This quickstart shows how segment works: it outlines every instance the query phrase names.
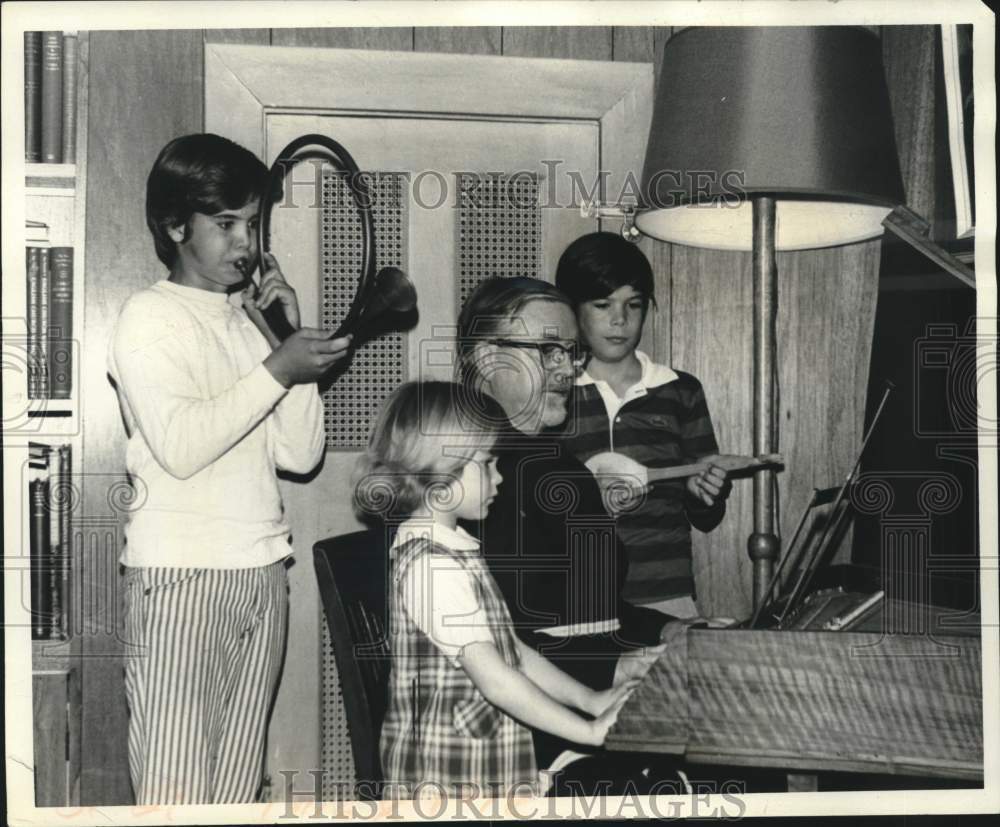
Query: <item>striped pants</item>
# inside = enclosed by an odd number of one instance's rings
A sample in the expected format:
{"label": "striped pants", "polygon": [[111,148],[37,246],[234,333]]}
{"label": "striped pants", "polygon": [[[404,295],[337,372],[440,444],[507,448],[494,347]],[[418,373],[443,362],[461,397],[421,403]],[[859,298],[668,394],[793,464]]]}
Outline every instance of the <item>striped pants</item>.
{"label": "striped pants", "polygon": [[261,780],[268,715],[281,668],[287,629],[288,590],[284,560],[264,567],[244,569],[125,568],[125,627],[128,645],[125,670],[126,692],[130,714],[128,745],[130,773],[137,804],[253,803]]}

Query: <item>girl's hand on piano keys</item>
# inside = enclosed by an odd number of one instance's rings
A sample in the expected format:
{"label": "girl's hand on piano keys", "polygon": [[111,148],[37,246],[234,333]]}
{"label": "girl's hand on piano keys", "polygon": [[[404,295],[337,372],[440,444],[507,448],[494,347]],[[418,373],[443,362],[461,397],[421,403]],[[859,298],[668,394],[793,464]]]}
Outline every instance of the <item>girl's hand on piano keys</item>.
{"label": "girl's hand on piano keys", "polygon": [[700,618],[692,618],[690,619],[677,619],[667,622],[662,629],[660,635],[661,644],[668,646],[676,645],[683,637],[686,633],[688,627],[701,620]]}
{"label": "girl's hand on piano keys", "polygon": [[698,474],[687,478],[686,486],[689,494],[706,507],[712,507],[725,489],[728,496],[727,473],[722,466],[712,463],[713,456],[705,457],[702,461],[711,463],[707,468]]}
{"label": "girl's hand on piano keys", "polygon": [[588,742],[595,746],[603,745],[609,730],[613,726],[622,707],[632,690],[628,691],[620,693],[615,701],[609,706],[594,720],[590,722],[590,727],[594,738]]}
{"label": "girl's hand on piano keys", "polygon": [[624,652],[619,658],[615,669],[613,685],[616,687],[620,685],[635,684],[642,679],[667,647],[663,643],[655,646],[649,646]]}
{"label": "girl's hand on piano keys", "polygon": [[623,698],[628,696],[639,684],[639,680],[629,680],[602,691],[591,691],[584,710],[595,717],[599,716],[619,702]]}

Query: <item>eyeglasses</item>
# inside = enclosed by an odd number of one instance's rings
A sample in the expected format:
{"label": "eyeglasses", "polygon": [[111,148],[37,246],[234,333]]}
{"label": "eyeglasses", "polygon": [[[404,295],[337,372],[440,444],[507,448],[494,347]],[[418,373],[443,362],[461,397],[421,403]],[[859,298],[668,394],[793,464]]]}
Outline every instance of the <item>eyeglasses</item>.
{"label": "eyeglasses", "polygon": [[575,340],[541,340],[529,341],[501,338],[496,338],[488,341],[499,346],[535,350],[539,353],[543,366],[547,368],[555,367],[568,362],[576,370],[582,370],[588,355]]}

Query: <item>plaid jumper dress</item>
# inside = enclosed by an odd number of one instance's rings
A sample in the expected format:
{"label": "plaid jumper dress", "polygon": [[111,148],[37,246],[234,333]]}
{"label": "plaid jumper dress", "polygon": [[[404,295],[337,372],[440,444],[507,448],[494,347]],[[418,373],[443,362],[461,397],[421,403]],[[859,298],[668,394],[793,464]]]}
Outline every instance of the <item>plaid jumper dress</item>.
{"label": "plaid jumper dress", "polygon": [[460,794],[471,791],[487,797],[537,793],[538,777],[530,731],[486,700],[463,669],[442,652],[413,622],[404,610],[402,580],[407,567],[423,554],[442,555],[470,575],[489,623],[491,636],[505,662],[516,669],[520,664],[510,617],[504,601],[478,549],[469,551],[451,549],[426,538],[415,538],[391,550],[390,634],[391,663],[388,710],[382,727],[380,745],[386,798],[409,798],[420,792],[416,787],[423,782],[432,794]]}

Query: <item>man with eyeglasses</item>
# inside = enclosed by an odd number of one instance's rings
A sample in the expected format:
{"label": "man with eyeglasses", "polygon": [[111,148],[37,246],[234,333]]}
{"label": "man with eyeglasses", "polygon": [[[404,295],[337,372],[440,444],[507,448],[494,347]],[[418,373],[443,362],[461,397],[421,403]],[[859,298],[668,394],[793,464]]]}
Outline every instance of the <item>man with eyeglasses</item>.
{"label": "man with eyeglasses", "polygon": [[[496,449],[502,482],[488,515],[479,528],[484,554],[506,600],[519,636],[563,670],[597,691],[611,687],[621,653],[658,642],[666,616],[625,603],[621,597],[628,561],[603,503],[600,488],[588,468],[566,451],[556,430],[567,418],[570,392],[584,359],[577,343],[577,322],[569,299],[551,284],[532,277],[486,280],[467,299],[458,320],[459,376],[463,386],[485,391],[498,401],[509,419]],[[536,748],[541,766],[567,745],[536,733]]]}

